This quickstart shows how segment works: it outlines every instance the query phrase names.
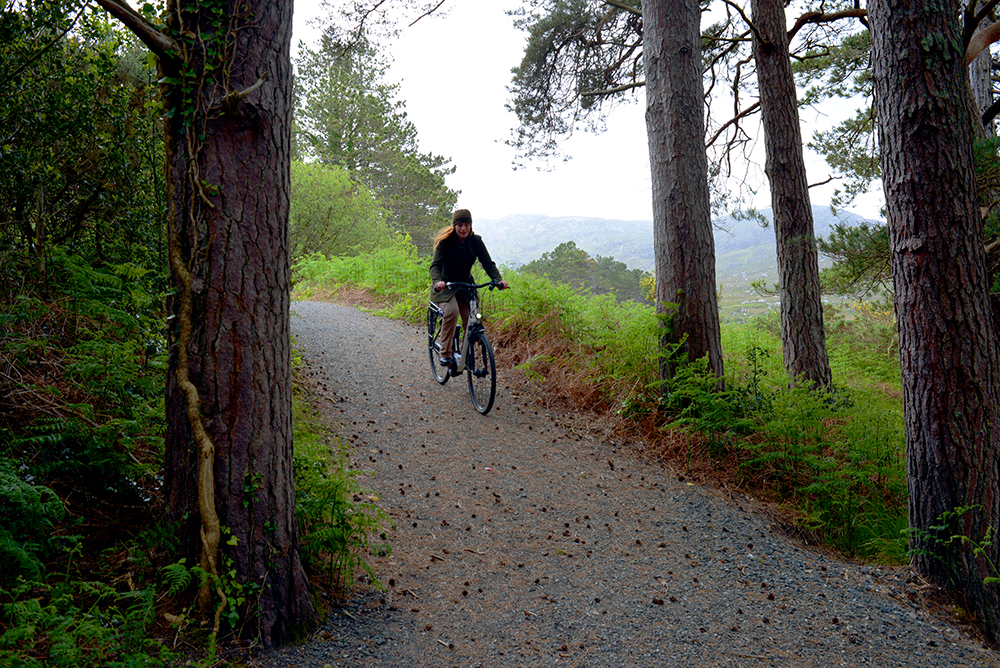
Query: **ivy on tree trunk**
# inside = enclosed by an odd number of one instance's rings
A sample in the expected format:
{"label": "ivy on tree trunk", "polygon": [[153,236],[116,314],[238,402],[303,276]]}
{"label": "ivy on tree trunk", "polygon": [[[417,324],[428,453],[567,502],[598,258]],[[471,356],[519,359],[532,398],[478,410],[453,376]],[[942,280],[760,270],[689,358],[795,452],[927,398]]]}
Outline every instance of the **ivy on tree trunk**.
{"label": "ivy on tree trunk", "polygon": [[171,0],[167,4],[162,31],[119,0],[97,0],[102,6],[137,34],[158,57],[164,103],[166,172],[171,280],[168,327],[170,358],[166,393],[167,427],[164,482],[168,516],[179,525],[180,552],[217,577],[201,593],[205,613],[214,616],[216,628],[223,612],[238,634],[273,646],[298,634],[313,622],[314,607],[300,557],[292,458],[290,351],[290,265],[288,228],[292,113],[290,47],[292,12],[291,0]]}

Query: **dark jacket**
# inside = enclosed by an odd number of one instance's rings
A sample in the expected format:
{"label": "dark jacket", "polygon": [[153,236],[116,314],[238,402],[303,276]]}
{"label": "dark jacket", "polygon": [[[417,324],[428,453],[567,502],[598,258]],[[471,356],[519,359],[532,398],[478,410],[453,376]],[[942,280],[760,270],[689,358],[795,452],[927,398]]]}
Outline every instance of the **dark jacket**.
{"label": "dark jacket", "polygon": [[502,280],[501,274],[492,260],[486,247],[480,236],[471,233],[464,241],[460,241],[457,235],[453,234],[437,244],[430,267],[431,289],[431,302],[440,303],[448,301],[459,290],[449,289],[436,292],[432,286],[439,281],[452,282],[472,282],[471,269],[477,259],[489,277],[497,281]]}

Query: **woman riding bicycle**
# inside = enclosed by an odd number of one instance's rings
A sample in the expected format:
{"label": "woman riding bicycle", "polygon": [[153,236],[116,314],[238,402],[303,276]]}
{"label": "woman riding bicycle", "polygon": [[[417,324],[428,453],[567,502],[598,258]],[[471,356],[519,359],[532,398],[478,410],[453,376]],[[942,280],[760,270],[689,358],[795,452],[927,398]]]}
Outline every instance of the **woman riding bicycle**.
{"label": "woman riding bicycle", "polygon": [[443,229],[436,237],[434,254],[430,269],[430,276],[432,283],[431,300],[440,306],[444,314],[440,343],[442,352],[441,365],[450,366],[454,360],[444,351],[451,351],[458,315],[462,317],[463,325],[467,324],[469,313],[469,304],[460,289],[447,289],[446,282],[472,282],[471,269],[477,259],[489,277],[499,283],[501,288],[508,287],[491,258],[482,238],[472,232],[472,216],[468,209],[456,209],[453,214],[452,225]]}

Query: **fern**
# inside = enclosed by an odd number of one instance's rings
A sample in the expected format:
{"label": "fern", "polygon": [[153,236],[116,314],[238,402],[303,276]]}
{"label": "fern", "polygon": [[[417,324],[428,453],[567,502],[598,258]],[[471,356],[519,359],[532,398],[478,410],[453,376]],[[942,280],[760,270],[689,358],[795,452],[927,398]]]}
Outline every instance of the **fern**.
{"label": "fern", "polygon": [[[168,653],[148,636],[155,618],[154,591],[147,589],[120,593],[104,583],[71,580],[51,586],[40,582],[21,582],[16,590],[0,590],[0,601],[9,601],[0,607],[0,628],[6,629],[0,637],[0,665],[78,668],[109,668],[129,665],[142,666],[167,665]],[[163,661],[153,659],[158,654]]]}
{"label": "fern", "polygon": [[25,429],[26,433],[11,439],[10,444],[11,451],[33,451],[49,449],[57,447],[75,439],[79,431],[79,424],[74,420],[63,418],[42,418],[36,424],[28,425]]}
{"label": "fern", "polygon": [[192,570],[185,565],[186,560],[182,558],[177,562],[168,565],[161,568],[164,578],[164,583],[167,587],[165,595],[169,597],[176,596],[189,587],[192,581]]}
{"label": "fern", "polygon": [[15,461],[0,457],[0,562],[7,564],[0,575],[0,584],[6,579],[22,575],[36,578],[43,570],[42,555],[48,554],[55,545],[50,534],[56,523],[64,518],[65,511],[61,500],[48,488],[25,481],[17,474]]}

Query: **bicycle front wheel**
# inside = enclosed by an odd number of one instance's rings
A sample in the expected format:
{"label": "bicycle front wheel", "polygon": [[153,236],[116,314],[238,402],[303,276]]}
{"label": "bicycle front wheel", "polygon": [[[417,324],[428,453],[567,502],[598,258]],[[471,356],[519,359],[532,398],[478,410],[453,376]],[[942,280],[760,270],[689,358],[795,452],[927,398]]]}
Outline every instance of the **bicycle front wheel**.
{"label": "bicycle front wheel", "polygon": [[483,331],[470,334],[469,351],[466,363],[470,396],[473,404],[478,412],[485,415],[490,411],[494,403],[496,390],[496,370],[493,349],[487,337]]}
{"label": "bicycle front wheel", "polygon": [[439,311],[431,308],[428,311],[428,350],[431,369],[433,378],[441,385],[447,383],[450,377],[450,368],[440,365],[441,352],[440,349],[440,336],[443,320]]}

